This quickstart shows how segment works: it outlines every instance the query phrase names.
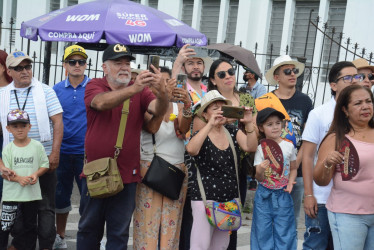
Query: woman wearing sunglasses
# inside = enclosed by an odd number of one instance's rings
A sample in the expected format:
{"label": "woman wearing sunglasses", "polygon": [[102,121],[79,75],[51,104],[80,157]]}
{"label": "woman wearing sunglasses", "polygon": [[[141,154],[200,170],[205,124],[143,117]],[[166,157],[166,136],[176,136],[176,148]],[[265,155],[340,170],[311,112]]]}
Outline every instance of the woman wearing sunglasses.
{"label": "woman wearing sunglasses", "polygon": [[362,58],[360,58],[353,61],[352,62],[355,66],[357,68],[358,74],[362,75],[362,80],[359,84],[370,89],[373,86],[374,82],[374,73],[373,75],[374,70],[374,66],[369,65],[368,61]]}
{"label": "woman wearing sunglasses", "polygon": [[[236,83],[235,70],[232,65],[228,60],[224,59],[218,59],[212,63],[209,72],[208,90],[218,90],[221,95],[231,102],[233,106],[246,107],[252,108],[253,121],[255,121],[257,114],[257,110],[255,106],[254,98],[250,94],[246,93],[238,92],[236,88]],[[240,164],[239,167],[239,184],[241,199],[242,204],[244,205],[246,196],[247,188],[247,181],[248,167],[244,167]],[[230,240],[230,244],[228,249],[236,249],[236,243],[237,235],[235,230],[231,235]],[[196,117],[194,120],[194,131],[200,130],[206,123]],[[234,125],[243,131],[245,126],[236,119],[227,119],[227,122]],[[240,155],[240,163],[241,163],[244,157],[249,156],[242,151]],[[257,126],[254,123],[255,133],[258,134]]]}

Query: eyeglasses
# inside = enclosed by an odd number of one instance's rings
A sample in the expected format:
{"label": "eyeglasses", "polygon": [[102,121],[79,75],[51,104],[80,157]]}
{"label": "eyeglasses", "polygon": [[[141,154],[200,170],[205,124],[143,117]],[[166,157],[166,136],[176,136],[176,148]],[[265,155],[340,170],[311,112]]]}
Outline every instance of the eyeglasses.
{"label": "eyeglasses", "polygon": [[67,63],[71,66],[75,66],[78,61],[79,66],[84,66],[86,64],[86,60],[82,59],[78,60],[70,59],[71,60],[66,60],[65,63]]}
{"label": "eyeglasses", "polygon": [[290,69],[288,68],[286,69],[283,70],[283,71],[285,75],[291,75],[292,71],[295,75],[299,73],[299,69],[297,68]]}
{"label": "eyeglasses", "polygon": [[30,64],[28,65],[22,66],[10,67],[10,69],[12,69],[17,72],[20,72],[24,70],[24,69],[29,70],[33,69],[32,68],[32,65]]}
{"label": "eyeglasses", "polygon": [[234,68],[231,68],[226,71],[220,71],[216,73],[217,75],[220,79],[224,79],[226,77],[226,73],[227,71],[228,75],[232,76],[235,75],[235,71]]}
{"label": "eyeglasses", "polygon": [[346,83],[352,83],[354,79],[355,80],[358,82],[359,82],[363,81],[364,77],[363,74],[357,74],[353,75],[348,75],[337,78],[335,82],[337,82],[341,79],[343,79],[343,82]]}
{"label": "eyeglasses", "polygon": [[368,80],[372,81],[373,79],[374,81],[374,74],[371,73],[367,74],[361,73],[358,75],[362,75],[362,80],[364,80],[367,76]]}

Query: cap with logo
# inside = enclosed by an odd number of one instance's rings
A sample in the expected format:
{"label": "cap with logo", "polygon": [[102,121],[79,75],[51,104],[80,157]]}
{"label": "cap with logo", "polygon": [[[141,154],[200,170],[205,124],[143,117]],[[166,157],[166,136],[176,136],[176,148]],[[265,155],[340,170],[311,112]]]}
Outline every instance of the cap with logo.
{"label": "cap with logo", "polygon": [[108,60],[113,60],[117,59],[121,57],[129,57],[131,61],[132,60],[135,60],[135,57],[132,56],[129,49],[126,45],[120,44],[113,44],[111,45],[110,45],[104,50],[103,57],[102,61],[104,62]]}
{"label": "cap with logo", "polygon": [[6,64],[7,68],[11,67],[15,67],[19,65],[23,60],[27,60],[31,62],[32,63],[33,61],[28,55],[21,51],[15,51],[7,55]]}
{"label": "cap with logo", "polygon": [[10,111],[7,116],[7,124],[9,125],[15,123],[30,123],[30,121],[28,113],[26,111],[18,109],[15,109]]}
{"label": "cap with logo", "polygon": [[65,60],[69,57],[73,55],[80,55],[86,59],[88,57],[84,48],[78,45],[73,45],[66,48],[64,54],[64,60]]}

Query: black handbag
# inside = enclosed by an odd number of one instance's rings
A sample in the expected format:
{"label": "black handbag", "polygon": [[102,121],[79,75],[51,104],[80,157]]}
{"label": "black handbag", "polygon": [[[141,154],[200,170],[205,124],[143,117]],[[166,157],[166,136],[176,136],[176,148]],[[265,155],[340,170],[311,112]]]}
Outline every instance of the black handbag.
{"label": "black handbag", "polygon": [[[156,153],[154,150],[154,156],[149,168],[147,172],[142,181],[142,183],[163,195],[173,200],[177,200],[179,197],[181,188],[185,177],[185,173],[181,170],[168,162],[162,158],[156,155]],[[155,137],[152,133],[152,137],[154,148],[155,150]]]}

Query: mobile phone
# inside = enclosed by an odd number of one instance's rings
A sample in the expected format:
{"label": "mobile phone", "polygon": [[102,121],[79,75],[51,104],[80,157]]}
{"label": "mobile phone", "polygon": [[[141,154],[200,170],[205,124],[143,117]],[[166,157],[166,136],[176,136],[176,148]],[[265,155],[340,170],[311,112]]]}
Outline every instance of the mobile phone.
{"label": "mobile phone", "polygon": [[152,55],[149,57],[148,66],[149,67],[147,67],[150,72],[155,73],[153,69],[149,66],[152,65],[157,69],[159,68],[159,65],[160,57],[156,55]]}
{"label": "mobile phone", "polygon": [[207,51],[206,47],[193,46],[189,46],[188,48],[192,48],[196,54],[197,55],[193,55],[190,57],[196,57],[203,58],[208,57],[208,49]]}
{"label": "mobile phone", "polygon": [[244,113],[245,109],[241,107],[237,107],[229,105],[223,105],[221,108],[221,109],[223,112],[223,114],[222,115],[227,118],[241,119],[244,118]]}
{"label": "mobile phone", "polygon": [[177,77],[177,87],[179,88],[186,89],[187,75],[185,74],[178,74]]}

